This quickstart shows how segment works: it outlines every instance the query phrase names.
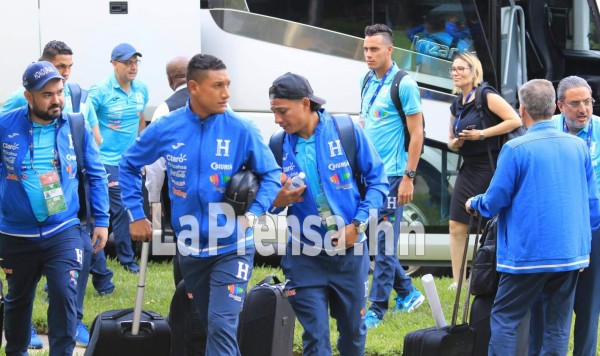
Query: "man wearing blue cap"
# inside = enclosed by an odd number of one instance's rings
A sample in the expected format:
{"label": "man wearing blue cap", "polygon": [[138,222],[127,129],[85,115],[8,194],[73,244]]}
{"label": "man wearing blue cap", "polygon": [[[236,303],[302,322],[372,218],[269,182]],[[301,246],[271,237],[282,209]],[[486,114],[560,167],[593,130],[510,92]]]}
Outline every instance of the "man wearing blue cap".
{"label": "man wearing blue cap", "polygon": [[144,111],[149,98],[147,86],[136,79],[142,55],[131,45],[123,42],[114,48],[111,55],[111,62],[115,73],[103,82],[90,87],[89,94],[100,124],[100,130],[103,141],[100,146],[100,156],[106,170],[109,182],[110,210],[118,260],[127,271],[134,273],[139,273],[139,266],[135,261],[129,231],[129,220],[121,200],[121,190],[118,180],[119,174],[118,165],[122,155],[133,143],[139,134],[145,127]]}
{"label": "man wearing blue cap", "polygon": [[[76,342],[78,346],[86,347],[89,342],[89,332],[83,321],[83,306],[89,273],[93,275],[92,282],[99,295],[111,294],[114,289],[114,285],[111,281],[113,274],[111,270],[107,268],[104,250],[92,255],[89,236],[83,235],[84,241],[84,266],[80,275],[78,286],[78,322]],[[63,86],[64,104],[63,111],[67,113],[76,112],[82,113],[92,129],[95,141],[100,145],[100,133],[96,114],[92,106],[87,104],[87,92],[74,83],[70,83]],[[73,64],[73,50],[63,41],[51,40],[45,46],[40,60],[52,63],[66,83],[69,78]],[[29,105],[24,94],[25,88],[21,86],[4,103],[0,110],[0,115],[12,110]],[[44,345],[33,327],[31,332],[30,349],[42,349]],[[77,90],[81,95],[73,94]]]}
{"label": "man wearing blue cap", "polygon": [[77,214],[79,209],[77,167],[79,163],[84,165],[90,185],[91,209],[96,222],[92,238],[95,253],[100,251],[105,244],[108,233],[108,193],[106,177],[91,130],[86,122],[84,133],[84,162],[78,162],[71,136],[70,117],[63,112],[64,100],[63,86],[64,79],[50,62],[40,61],[29,65],[23,76],[23,84],[28,105],[0,116],[0,244],[1,265],[6,275],[8,290],[5,300],[6,355],[26,354],[30,339],[31,315],[36,286],[42,273],[46,275],[49,295],[48,322],[51,354],[71,354],[74,348],[77,325],[77,294],[78,276],[82,269],[83,257],[82,234],[86,233],[80,224]]}

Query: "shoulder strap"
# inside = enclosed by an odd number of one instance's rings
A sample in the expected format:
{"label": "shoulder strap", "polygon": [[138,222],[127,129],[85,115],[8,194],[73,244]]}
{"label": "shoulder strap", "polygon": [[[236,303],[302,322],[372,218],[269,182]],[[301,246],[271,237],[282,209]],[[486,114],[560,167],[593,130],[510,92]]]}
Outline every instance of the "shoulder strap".
{"label": "shoulder strap", "polygon": [[354,176],[358,170],[356,163],[356,157],[357,147],[356,138],[354,130],[354,126],[352,120],[350,116],[346,114],[337,114],[335,115],[331,115],[335,124],[340,138],[340,142],[342,146],[347,157],[349,163]]}
{"label": "shoulder strap", "polygon": [[[403,124],[404,142],[404,149],[407,153],[409,148],[410,142],[410,133],[408,129],[406,117],[402,105],[399,95],[399,84],[404,77],[409,74],[407,72],[401,69],[395,76],[390,91],[391,99],[395,106],[398,113],[401,118]],[[425,129],[425,121],[423,113],[422,115],[423,125],[423,129]],[[423,146],[421,154],[424,150],[424,146]],[[425,140],[423,140],[424,145]]]}
{"label": "shoulder strap", "polygon": [[[399,84],[404,77],[409,73],[401,69],[396,74],[393,80],[390,91],[391,98],[394,105],[402,120],[404,127],[406,127],[406,116],[403,110],[402,104],[399,97]],[[409,140],[405,140],[405,145],[406,145]]]}
{"label": "shoulder strap", "polygon": [[370,71],[364,76],[362,85],[361,90],[361,100],[364,93],[364,91],[366,86],[370,79],[373,75],[373,71]]}
{"label": "shoulder strap", "polygon": [[85,166],[84,150],[84,134],[85,136],[84,119],[83,114],[79,113],[69,113],[67,116],[71,130],[71,136],[76,156],[77,164],[77,169],[79,177],[79,184],[83,185],[85,201],[86,222],[88,233],[92,233],[92,221],[93,217],[91,213],[90,204],[89,183]]}
{"label": "shoulder strap", "polygon": [[81,90],[80,86],[74,83],[69,83],[66,85],[68,85],[71,95],[71,99],[73,111],[74,113],[80,112],[81,94]]}
{"label": "shoulder strap", "polygon": [[86,103],[88,96],[88,91],[84,89],[81,89],[81,94],[80,103]]}
{"label": "shoulder strap", "polygon": [[285,130],[281,130],[274,133],[271,137],[269,141],[269,146],[277,162],[280,167],[282,166],[283,148],[283,143],[285,135]]}
{"label": "shoulder strap", "polygon": [[[476,109],[479,113],[480,120],[482,124],[483,130],[494,125],[491,121],[491,113],[487,107],[483,102],[483,91],[487,88],[492,91],[496,92],[494,88],[490,86],[487,82],[483,82],[475,89],[475,101]],[[487,150],[491,168],[492,172],[495,172],[495,164],[489,143],[489,140],[485,140]]]}
{"label": "shoulder strap", "polygon": [[401,118],[403,126],[404,138],[404,149],[407,153],[410,142],[410,134],[408,130],[406,118],[399,95],[399,84],[403,78],[407,75],[407,72],[401,69],[396,74],[391,85],[390,93],[391,99],[398,113]]}
{"label": "shoulder strap", "polygon": [[352,171],[353,177],[356,183],[361,196],[364,197],[366,192],[364,181],[361,173],[357,166],[357,143],[355,133],[354,125],[351,118],[348,114],[339,114],[335,115],[331,115],[336,126],[340,138],[340,142],[343,148]]}

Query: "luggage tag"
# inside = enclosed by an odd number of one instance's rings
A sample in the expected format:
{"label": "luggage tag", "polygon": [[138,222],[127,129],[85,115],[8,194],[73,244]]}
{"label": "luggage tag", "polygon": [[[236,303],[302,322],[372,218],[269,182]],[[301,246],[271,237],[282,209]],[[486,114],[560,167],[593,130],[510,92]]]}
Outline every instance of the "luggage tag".
{"label": "luggage tag", "polygon": [[44,198],[48,212],[48,215],[52,215],[60,213],[66,211],[67,209],[60,181],[58,174],[56,170],[50,172],[39,175],[41,185]]}

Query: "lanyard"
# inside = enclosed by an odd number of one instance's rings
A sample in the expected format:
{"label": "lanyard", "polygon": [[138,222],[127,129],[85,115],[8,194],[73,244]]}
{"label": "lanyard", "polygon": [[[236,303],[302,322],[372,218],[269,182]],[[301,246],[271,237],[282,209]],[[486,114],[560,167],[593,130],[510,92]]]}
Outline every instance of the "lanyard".
{"label": "lanyard", "polygon": [[[30,125],[29,134],[29,142],[30,160],[30,164],[31,170],[38,174],[40,173],[34,169],[34,158],[33,135],[33,121],[29,120]],[[55,125],[54,123],[55,129],[54,154],[54,158],[52,161],[52,165],[56,168],[60,166],[59,158],[58,154],[57,139],[59,124],[57,119]]]}
{"label": "lanyard", "polygon": [[[591,140],[593,128],[593,121],[590,117],[588,130],[587,134],[586,143],[588,147],[589,150],[591,146]],[[569,133],[569,131],[568,127],[566,123],[566,119],[563,113],[563,129],[565,133]]]}
{"label": "lanyard", "polygon": [[[462,114],[464,110],[461,110],[461,112],[458,117],[455,121],[454,131],[455,137],[458,137],[458,129]],[[475,88],[472,88],[470,92],[467,95],[465,101],[465,106],[469,101],[469,100],[475,91]]]}
{"label": "lanyard", "polygon": [[[373,104],[380,90],[384,84],[387,77],[390,73],[394,67],[394,65],[392,65],[388,70],[381,80],[374,93],[373,94],[371,99],[365,112],[364,113],[365,116],[368,115],[369,111]],[[367,79],[367,84],[362,94],[361,99],[361,113],[362,111],[362,105],[364,96],[366,92],[367,92],[370,85],[372,79],[375,74],[375,70],[372,70],[369,74],[368,81]]]}

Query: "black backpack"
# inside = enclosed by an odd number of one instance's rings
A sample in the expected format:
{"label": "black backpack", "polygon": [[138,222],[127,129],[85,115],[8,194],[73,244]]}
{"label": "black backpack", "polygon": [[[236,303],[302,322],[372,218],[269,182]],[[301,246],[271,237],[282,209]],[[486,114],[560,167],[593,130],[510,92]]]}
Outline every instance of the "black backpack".
{"label": "black backpack", "polygon": [[80,207],[78,215],[82,225],[85,223],[88,233],[92,235],[93,229],[93,217],[90,206],[89,181],[87,175],[87,171],[85,167],[85,146],[84,142],[85,130],[85,126],[83,114],[79,113],[68,113],[67,117],[70,127],[72,140],[76,156],[77,164],[78,182],[78,192]]}
{"label": "black backpack", "polygon": [[88,92],[80,87],[78,84],[73,83],[69,83],[67,84],[71,93],[71,97],[73,112],[76,113],[80,112],[80,104],[86,102],[88,96]]}
{"label": "black backpack", "polygon": [[[392,101],[398,113],[401,118],[403,124],[404,142],[404,148],[407,153],[410,143],[410,133],[407,126],[406,116],[403,109],[402,104],[399,97],[399,84],[401,81],[408,73],[401,69],[396,73],[391,86],[390,95]],[[363,84],[361,90],[361,100],[364,93],[365,87],[373,75],[374,71],[370,71],[363,79]],[[423,133],[424,138],[423,141],[423,145],[421,153],[423,153],[424,149],[425,137],[425,130]],[[425,128],[425,123],[424,114],[422,114],[423,126],[423,131]]]}
{"label": "black backpack", "polygon": [[[362,199],[365,196],[366,190],[362,176],[357,166],[356,159],[357,146],[354,125],[350,116],[346,114],[339,114],[337,115],[331,115],[335,124],[340,138],[340,142],[346,155],[346,157],[353,173],[353,177],[357,184],[358,189]],[[285,131],[281,130],[272,135],[269,142],[269,146],[279,166],[282,167],[283,143],[285,136]]]}
{"label": "black backpack", "polygon": [[[485,90],[501,96],[496,89],[486,82],[482,82],[475,90],[475,107],[479,113],[479,119],[480,119],[484,129],[496,125],[503,120],[500,118],[490,110],[488,106],[483,104],[483,91]],[[488,144],[488,150],[495,140],[499,151],[506,142],[516,137],[523,136],[527,130],[524,126],[520,126],[508,133],[499,136],[495,136],[493,141]]]}
{"label": "black backpack", "polygon": [[496,253],[498,221],[498,216],[496,216],[488,221],[479,241],[479,247],[476,252],[476,256],[473,262],[473,272],[471,275],[470,293],[474,295],[495,295],[499,284],[499,273],[496,271],[497,263]]}

